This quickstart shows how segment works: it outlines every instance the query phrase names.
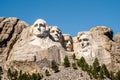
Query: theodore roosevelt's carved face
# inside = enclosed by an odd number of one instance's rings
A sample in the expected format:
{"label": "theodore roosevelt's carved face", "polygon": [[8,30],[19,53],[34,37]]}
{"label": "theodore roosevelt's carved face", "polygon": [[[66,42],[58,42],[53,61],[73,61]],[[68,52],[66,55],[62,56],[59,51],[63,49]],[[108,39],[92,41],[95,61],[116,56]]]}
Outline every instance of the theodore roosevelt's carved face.
{"label": "theodore roosevelt's carved face", "polygon": [[73,49],[73,41],[71,36],[66,34],[63,35],[64,39],[64,46],[67,51],[72,51]]}
{"label": "theodore roosevelt's carved face", "polygon": [[60,29],[56,26],[52,26],[51,28],[50,26],[50,34],[54,41],[59,42],[63,41],[62,40],[62,33]]}
{"label": "theodore roosevelt's carved face", "polygon": [[42,20],[44,19],[39,19],[37,20],[36,20],[32,26],[32,33],[35,35],[39,37],[45,36],[47,34],[46,31],[47,24],[46,21]]}

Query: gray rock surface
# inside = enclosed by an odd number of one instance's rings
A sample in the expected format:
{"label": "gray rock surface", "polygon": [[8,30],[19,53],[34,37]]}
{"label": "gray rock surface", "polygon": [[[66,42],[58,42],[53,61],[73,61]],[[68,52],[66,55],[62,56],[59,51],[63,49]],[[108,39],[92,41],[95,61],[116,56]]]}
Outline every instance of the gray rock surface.
{"label": "gray rock surface", "polygon": [[[22,63],[26,62],[30,63],[31,62],[35,64],[40,68],[46,67],[46,65],[51,65],[50,61],[54,60],[59,64],[64,61],[63,60],[65,54],[64,50],[61,45],[60,43],[55,42],[50,39],[49,35],[45,35],[48,34],[46,30],[45,31],[41,31],[43,30],[44,30],[44,29],[40,27],[39,26],[36,30],[36,26],[37,28],[36,24],[41,25],[39,24],[44,25],[42,24],[46,25],[45,29],[46,29],[47,25],[45,24],[43,20],[39,20],[39,22],[37,19],[37,23],[32,26],[27,28],[22,31],[21,36],[17,41],[11,50],[9,55],[8,56],[7,61],[5,67],[7,68],[11,68],[11,67],[16,69],[18,67],[13,66],[14,62],[24,62]],[[39,72],[40,69],[36,69],[36,66],[32,66],[32,69],[31,67],[30,72],[34,70],[35,69]],[[41,62],[46,59],[48,62],[48,64],[46,63]],[[46,64],[45,66],[42,64]],[[17,65],[20,63],[16,64]],[[41,30],[39,29],[41,28]]]}
{"label": "gray rock surface", "polygon": [[29,26],[28,24],[23,21],[20,20],[14,17],[7,18],[1,17],[0,18],[0,55],[2,60],[0,61],[2,61],[4,57],[4,60],[6,56],[7,57],[9,53],[13,47],[13,46],[19,38],[23,29]]}
{"label": "gray rock surface", "polygon": [[[77,59],[79,59],[83,56],[89,64],[92,64],[95,58],[98,58],[100,64],[106,64],[108,68],[114,71],[116,71],[120,70],[120,34],[118,34],[113,38],[113,30],[105,26],[97,26],[85,32],[79,32],[77,36],[73,37],[71,41],[73,42],[71,46],[72,46],[73,50],[68,50],[65,47],[63,48],[63,43],[65,43],[65,40],[56,41],[51,38],[50,34],[48,29],[50,29],[46,22],[46,21],[39,19],[30,27],[28,24],[14,17],[7,18],[1,17],[0,18],[0,66],[2,66],[6,71],[9,67],[10,68],[18,70],[22,70],[26,72],[32,73],[37,72],[41,72],[41,70],[50,68],[51,64],[51,61],[54,60],[60,65],[60,72],[56,74],[52,72],[53,75],[49,77],[45,77],[44,79],[49,80],[88,80],[90,79],[88,75],[80,69],[79,70],[75,70],[70,68],[64,69],[61,65],[66,54],[67,55],[68,55],[70,60],[71,59],[73,58],[69,57],[75,53]],[[64,39],[64,37],[61,32],[54,31],[54,28],[51,32],[59,38],[59,37],[58,32]],[[84,76],[82,78],[79,74],[82,72]],[[64,48],[67,50],[65,51]],[[73,62],[72,60],[69,61]]]}

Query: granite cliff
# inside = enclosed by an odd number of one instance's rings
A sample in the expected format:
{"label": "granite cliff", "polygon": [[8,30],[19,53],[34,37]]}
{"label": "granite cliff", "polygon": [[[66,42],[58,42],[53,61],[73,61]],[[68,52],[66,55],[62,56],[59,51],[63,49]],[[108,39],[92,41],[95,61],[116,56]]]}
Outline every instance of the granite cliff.
{"label": "granite cliff", "polygon": [[116,71],[120,70],[120,34],[118,34],[113,38],[113,30],[105,26],[97,26],[93,28],[88,31],[80,32],[78,32],[77,36],[73,37],[73,38],[68,34],[63,34],[61,30],[60,30],[58,26],[48,26],[47,22],[45,20],[41,19],[36,20],[31,26],[25,22],[14,17],[7,18],[1,17],[0,18],[0,66],[2,66],[5,72],[8,68],[19,70],[17,71],[22,70],[26,72],[33,73],[42,71],[45,68],[50,68],[51,64],[53,60],[57,62],[57,64],[62,65],[65,55],[67,55],[71,60],[71,55],[75,54],[77,59],[79,59],[83,56],[90,66],[92,64],[95,58],[98,58],[100,65],[105,64],[107,65],[108,69],[115,71]]}

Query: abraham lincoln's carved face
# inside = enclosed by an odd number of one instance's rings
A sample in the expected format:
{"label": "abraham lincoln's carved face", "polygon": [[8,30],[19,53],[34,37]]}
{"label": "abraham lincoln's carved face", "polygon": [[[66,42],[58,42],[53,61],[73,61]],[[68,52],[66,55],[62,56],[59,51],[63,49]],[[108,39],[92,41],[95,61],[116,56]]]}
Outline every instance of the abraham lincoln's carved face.
{"label": "abraham lincoln's carved face", "polygon": [[93,50],[93,45],[94,45],[92,37],[92,34],[89,32],[82,32],[78,33],[78,34],[77,38],[79,42],[80,47],[79,45],[80,49],[79,50],[80,53],[80,56],[87,57],[92,58],[90,57],[95,57],[95,51],[91,51]]}
{"label": "abraham lincoln's carved face", "polygon": [[46,21],[43,20],[43,19],[40,19],[36,20],[34,24],[32,26],[32,33],[37,36],[40,37],[41,37],[46,35],[46,29],[47,25]]}
{"label": "abraham lincoln's carved face", "polygon": [[52,26],[51,28],[50,26],[50,34],[54,41],[57,42],[61,42],[62,38],[62,34],[60,29],[56,26]]}
{"label": "abraham lincoln's carved face", "polygon": [[89,40],[89,36],[84,34],[85,35],[82,35],[79,39],[80,46],[81,48],[85,48],[85,47],[89,46],[90,42]]}
{"label": "abraham lincoln's carved face", "polygon": [[87,49],[87,47],[91,46],[92,40],[92,35],[88,32],[82,32],[78,33],[77,39],[78,39],[80,45],[80,49]]}

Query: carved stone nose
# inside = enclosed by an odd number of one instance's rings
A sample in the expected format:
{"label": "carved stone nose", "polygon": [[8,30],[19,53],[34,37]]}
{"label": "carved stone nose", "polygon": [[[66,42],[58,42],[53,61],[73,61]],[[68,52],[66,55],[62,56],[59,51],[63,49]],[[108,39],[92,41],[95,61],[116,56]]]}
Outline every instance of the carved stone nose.
{"label": "carved stone nose", "polygon": [[42,29],[38,28],[39,31],[42,31],[40,30]]}
{"label": "carved stone nose", "polygon": [[57,32],[55,30],[55,35],[58,36]]}
{"label": "carved stone nose", "polygon": [[84,46],[83,42],[81,45]]}
{"label": "carved stone nose", "polygon": [[69,40],[68,42],[69,46],[71,43]]}

